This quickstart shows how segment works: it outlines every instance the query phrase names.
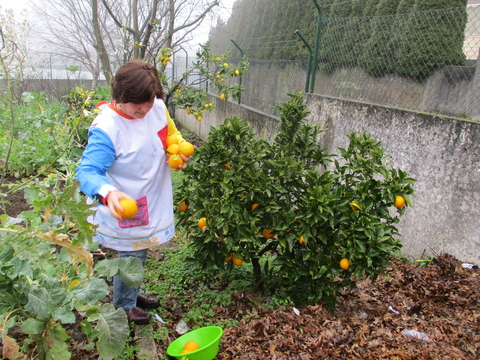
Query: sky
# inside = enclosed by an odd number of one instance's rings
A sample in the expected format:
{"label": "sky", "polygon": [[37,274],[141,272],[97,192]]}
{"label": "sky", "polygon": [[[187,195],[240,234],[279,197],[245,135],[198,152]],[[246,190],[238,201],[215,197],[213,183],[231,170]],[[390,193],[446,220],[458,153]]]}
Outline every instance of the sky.
{"label": "sky", "polygon": [[[208,21],[204,21],[203,26],[197,32],[198,35],[184,47],[190,54],[195,54],[199,46],[197,45],[205,43],[208,39],[210,28],[216,26],[217,21],[215,17],[214,19]],[[13,9],[18,15],[23,9],[29,10],[29,0],[0,0],[0,6],[4,9]],[[232,7],[235,0],[220,0],[221,5],[217,7],[216,14],[220,17],[225,21],[230,17],[232,11]]]}

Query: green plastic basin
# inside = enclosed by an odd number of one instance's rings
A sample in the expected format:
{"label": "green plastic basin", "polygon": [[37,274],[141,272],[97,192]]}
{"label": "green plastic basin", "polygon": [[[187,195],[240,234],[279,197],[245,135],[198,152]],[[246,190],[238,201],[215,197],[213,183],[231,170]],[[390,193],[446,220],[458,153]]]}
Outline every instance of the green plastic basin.
{"label": "green plastic basin", "polygon": [[[223,328],[216,326],[208,326],[193,330],[179,337],[170,344],[167,349],[167,354],[172,357],[174,357],[179,360],[183,359],[194,360],[210,360],[214,359],[218,352],[219,344],[220,339],[223,333]],[[199,346],[198,350],[185,354],[181,354],[186,343],[191,340],[195,341]]]}

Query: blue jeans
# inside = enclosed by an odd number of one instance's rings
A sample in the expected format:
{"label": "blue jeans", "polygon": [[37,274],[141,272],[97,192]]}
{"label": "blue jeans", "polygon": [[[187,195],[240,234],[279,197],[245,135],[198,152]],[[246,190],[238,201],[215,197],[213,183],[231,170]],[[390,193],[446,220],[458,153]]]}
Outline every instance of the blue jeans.
{"label": "blue jeans", "polygon": [[[122,308],[126,311],[128,311],[135,307],[136,307],[137,298],[140,291],[140,287],[135,288],[131,288],[124,284],[120,276],[114,276],[113,285],[114,283],[113,298],[113,305],[117,308]],[[143,266],[144,268],[148,255],[148,248],[143,250],[137,251],[118,251],[118,257],[121,258],[135,257],[141,260]]]}

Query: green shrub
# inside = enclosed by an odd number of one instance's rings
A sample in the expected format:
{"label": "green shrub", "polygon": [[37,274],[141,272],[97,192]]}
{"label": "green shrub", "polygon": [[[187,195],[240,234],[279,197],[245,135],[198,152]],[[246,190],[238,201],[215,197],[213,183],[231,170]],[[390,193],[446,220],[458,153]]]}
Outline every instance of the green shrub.
{"label": "green shrub", "polygon": [[419,80],[423,80],[431,75],[438,69],[451,65],[464,65],[466,57],[463,51],[463,45],[465,37],[465,28],[467,20],[467,12],[461,1],[455,0],[445,1],[428,0],[430,1],[420,1],[415,4],[415,12],[411,12],[405,22],[403,35],[399,37],[395,56],[397,65],[395,71],[399,75]]}
{"label": "green shrub", "polygon": [[[189,209],[176,215],[189,229],[196,260],[204,268],[212,267],[228,270],[234,266],[231,261],[224,261],[231,256],[252,263],[254,271],[253,283],[274,288],[298,302],[314,302],[325,300],[330,308],[334,307],[336,294],[342,287],[351,285],[365,274],[373,279],[384,270],[391,255],[401,247],[395,225],[399,220],[397,211],[393,206],[396,195],[403,195],[410,205],[407,195],[413,193],[411,185],[414,181],[399,169],[392,169],[384,164],[385,155],[380,143],[365,134],[359,135],[351,134],[349,148],[340,150],[339,160],[335,159],[316,143],[321,128],[304,122],[308,113],[301,94],[296,94],[280,107],[281,113],[280,129],[273,143],[256,138],[249,125],[237,117],[226,119],[224,124],[211,130],[208,139],[193,156],[194,161],[186,168],[182,186],[176,192],[176,201],[186,201]],[[342,270],[338,264],[342,258],[348,258],[351,264],[349,271]],[[196,224],[202,218],[206,218],[206,226],[201,230]],[[264,229],[272,229],[274,237],[270,238],[263,235]],[[302,235],[305,243],[298,241]]]}

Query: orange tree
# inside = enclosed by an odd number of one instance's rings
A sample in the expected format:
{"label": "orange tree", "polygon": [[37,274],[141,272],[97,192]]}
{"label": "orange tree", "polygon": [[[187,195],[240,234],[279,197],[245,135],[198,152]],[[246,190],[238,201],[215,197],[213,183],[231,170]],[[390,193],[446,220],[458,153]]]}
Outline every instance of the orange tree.
{"label": "orange tree", "polygon": [[[242,76],[246,73],[249,64],[247,59],[244,55],[236,64],[229,61],[231,53],[228,49],[224,54],[213,54],[210,48],[210,41],[200,45],[200,49],[196,53],[196,60],[192,65],[192,67],[184,72],[180,80],[169,82],[165,73],[161,71],[160,76],[167,93],[165,101],[168,106],[172,100],[177,108],[184,109],[189,114],[193,115],[200,122],[203,118],[204,111],[211,112],[214,110],[214,103],[207,103],[207,91],[205,87],[218,94],[221,100],[226,100],[230,98],[238,98],[244,90],[236,78]],[[164,66],[171,60],[172,50],[168,48],[162,48],[158,59]],[[187,85],[186,81],[190,79],[191,82]]]}
{"label": "orange tree", "polygon": [[[236,117],[226,119],[224,124],[211,130],[208,139],[193,155],[194,161],[186,168],[182,186],[176,191],[176,200],[188,204],[187,210],[177,214],[180,221],[188,224],[196,261],[204,268],[214,267],[227,270],[242,261],[229,261],[239,259],[252,262],[255,285],[268,285],[299,303],[325,301],[330,310],[334,308],[336,295],[342,287],[352,285],[365,274],[374,279],[386,268],[393,253],[401,248],[396,225],[405,208],[394,208],[396,196],[403,196],[407,207],[411,205],[408,195],[414,193],[411,185],[415,180],[407,177],[406,172],[386,166],[384,150],[380,143],[366,134],[349,134],[349,148],[339,150],[339,156],[331,155],[316,142],[321,128],[304,121],[308,115],[302,93],[290,95],[290,100],[279,107],[281,118],[279,130],[273,142],[256,138],[248,123]],[[197,221],[205,217],[206,226],[197,227]]]}

